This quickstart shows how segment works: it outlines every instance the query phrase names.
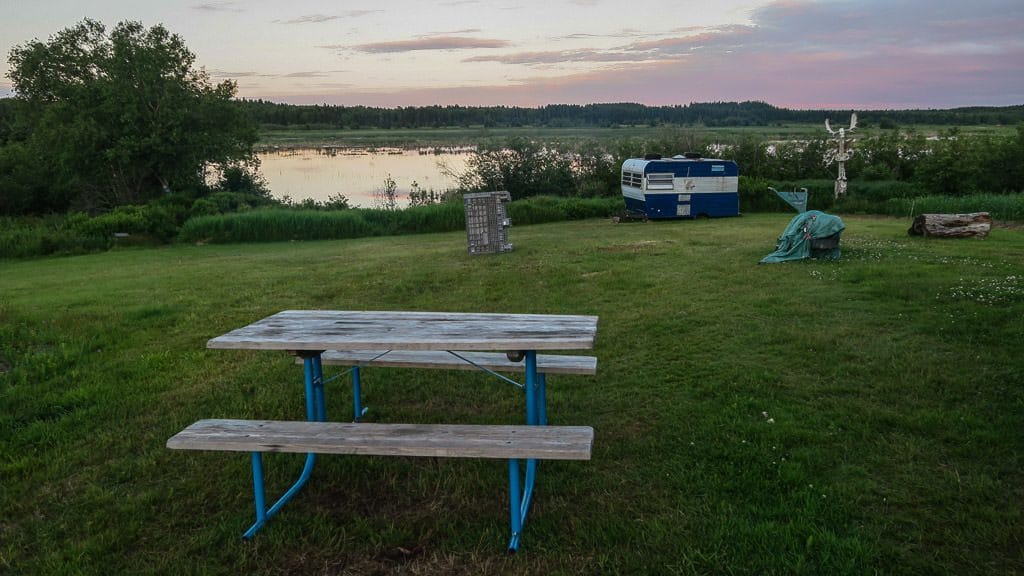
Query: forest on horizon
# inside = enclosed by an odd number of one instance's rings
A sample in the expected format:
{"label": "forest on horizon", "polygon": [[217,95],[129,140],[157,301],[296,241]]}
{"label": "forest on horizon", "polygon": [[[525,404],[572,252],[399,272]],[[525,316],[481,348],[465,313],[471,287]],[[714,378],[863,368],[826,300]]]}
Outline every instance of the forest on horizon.
{"label": "forest on horizon", "polygon": [[[942,109],[872,110],[848,109],[786,109],[760,101],[695,103],[669,106],[650,106],[632,103],[600,103],[583,105],[553,104],[535,108],[503,106],[485,106],[438,105],[390,108],[332,105],[300,105],[248,99],[235,99],[230,102],[255,124],[266,130],[297,128],[312,129],[371,129],[473,127],[503,128],[532,127],[566,128],[581,127],[656,126],[663,125],[719,127],[748,127],[819,123],[829,117],[839,126],[854,112],[858,113],[859,126],[889,129],[919,125],[942,126],[1010,126],[1024,122],[1024,104],[1004,107],[977,106]],[[16,98],[2,98],[0,102],[0,142],[14,123]]]}
{"label": "forest on horizon", "polygon": [[760,101],[695,103],[669,106],[650,106],[632,103],[609,103],[580,105],[554,104],[533,108],[502,106],[477,107],[454,105],[441,105],[386,108],[332,105],[296,105],[257,100],[241,99],[236,101],[251,119],[265,129],[298,127],[363,129],[467,127],[594,127],[680,125],[701,125],[711,127],[769,126],[783,124],[818,123],[829,117],[839,125],[855,111],[862,127],[892,128],[913,125],[962,126],[993,125],[1013,125],[1024,121],[1024,104],[1004,107],[973,106],[947,109],[872,110],[836,109],[786,109]]}

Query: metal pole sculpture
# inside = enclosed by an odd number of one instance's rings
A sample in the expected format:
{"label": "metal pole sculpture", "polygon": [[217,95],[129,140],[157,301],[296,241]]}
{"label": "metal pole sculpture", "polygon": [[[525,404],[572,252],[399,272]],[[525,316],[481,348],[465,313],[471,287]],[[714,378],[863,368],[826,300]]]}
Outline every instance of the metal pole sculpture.
{"label": "metal pole sculpture", "polygon": [[[833,137],[837,142],[837,149],[829,151],[826,156],[826,165],[830,164],[835,160],[838,164],[838,174],[835,184],[834,192],[837,199],[841,195],[845,194],[847,190],[847,181],[845,167],[845,161],[849,160],[853,154],[853,150],[848,145],[846,138],[847,130],[843,128],[839,128],[838,132],[834,130],[830,127],[830,123],[827,118],[825,121],[825,128]],[[856,113],[852,113],[849,131],[851,134],[856,127],[857,121]],[[848,144],[852,146],[852,139]]]}

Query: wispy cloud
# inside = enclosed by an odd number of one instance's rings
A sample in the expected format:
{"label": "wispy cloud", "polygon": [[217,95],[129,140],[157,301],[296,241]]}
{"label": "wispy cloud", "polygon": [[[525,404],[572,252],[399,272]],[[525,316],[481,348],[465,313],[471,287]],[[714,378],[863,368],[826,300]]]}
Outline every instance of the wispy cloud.
{"label": "wispy cloud", "polygon": [[411,40],[371,43],[344,47],[340,46],[324,46],[328,48],[343,48],[366,53],[394,53],[429,50],[456,50],[486,48],[500,48],[510,46],[507,40],[477,38],[458,36],[433,36]]}
{"label": "wispy cloud", "polygon": [[462,62],[496,62],[505,64],[534,65],[547,65],[565,63],[575,63],[586,62],[590,63],[613,62],[635,62],[664,59],[665,57],[656,53],[628,52],[583,49],[579,50],[549,51],[525,52],[506,54],[484,55],[476,56],[463,59]]}
{"label": "wispy cloud", "polygon": [[262,75],[252,71],[242,71],[238,72],[232,71],[227,71],[216,69],[206,71],[213,78],[232,78],[255,77]]}
{"label": "wispy cloud", "polygon": [[215,1],[213,2],[207,2],[190,6],[192,9],[201,11],[214,12],[243,12],[242,8],[238,7],[236,2],[228,1]]}
{"label": "wispy cloud", "polygon": [[319,78],[324,77],[329,75],[325,73],[320,71],[304,71],[300,72],[295,72],[281,75],[280,77],[287,78]]}
{"label": "wispy cloud", "polygon": [[688,54],[698,50],[713,47],[725,50],[732,50],[745,45],[751,40],[751,35],[756,31],[755,27],[740,25],[735,25],[726,27],[705,29],[701,31],[688,32],[681,36],[636,42],[619,48],[624,51],[657,54],[664,58],[676,55]]}
{"label": "wispy cloud", "polygon": [[229,79],[246,78],[287,78],[291,79],[308,78],[319,78],[328,77],[332,74],[347,72],[343,70],[317,71],[302,71],[278,74],[274,74],[258,73],[254,71],[226,71],[217,69],[208,71],[209,75],[213,78],[225,78]]}
{"label": "wispy cloud", "polygon": [[472,34],[481,32],[481,28],[469,28],[465,29],[446,31],[441,31],[433,32],[427,36],[457,35],[464,34]]}
{"label": "wispy cloud", "polygon": [[345,19],[361,17],[376,13],[383,13],[383,10],[353,10],[342,13],[329,15],[323,14],[313,14],[300,16],[296,18],[287,20],[275,20],[276,23],[291,24],[299,24],[322,23]]}
{"label": "wispy cloud", "polygon": [[322,23],[337,20],[343,17],[339,15],[333,15],[313,14],[311,15],[306,15],[288,20],[276,20],[273,22],[288,24]]}

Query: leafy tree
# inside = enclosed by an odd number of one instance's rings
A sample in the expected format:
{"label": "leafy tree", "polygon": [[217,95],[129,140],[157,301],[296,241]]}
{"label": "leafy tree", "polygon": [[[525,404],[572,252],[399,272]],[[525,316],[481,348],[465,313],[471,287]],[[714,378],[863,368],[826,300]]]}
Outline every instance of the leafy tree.
{"label": "leafy tree", "polygon": [[[140,22],[120,22],[108,33],[102,23],[87,19],[58,33],[45,42],[35,40],[12,48],[9,59],[16,98],[20,103],[11,139],[21,137],[24,148],[35,152],[34,162],[43,166],[49,193],[45,201],[32,204],[32,211],[61,211],[70,207],[96,210],[149,201],[173,190],[201,187],[209,170],[252,160],[252,147],[256,140],[256,126],[232,100],[237,87],[230,80],[213,85],[205,71],[194,69],[195,55],[187,49],[181,37],[158,25],[147,29]],[[6,176],[0,163],[0,183]]]}
{"label": "leafy tree", "polygon": [[482,144],[467,162],[467,171],[460,183],[464,189],[487,191],[507,190],[513,200],[539,195],[570,196],[575,194],[576,186],[571,157],[553,148],[525,138],[514,137],[501,144]]}
{"label": "leafy tree", "polygon": [[964,136],[958,128],[953,128],[941,134],[939,140],[935,141],[929,153],[923,156],[919,162],[915,174],[915,179],[925,185],[932,193],[953,196],[972,194],[981,191],[980,183],[984,173],[982,162],[987,142],[983,142],[980,138],[969,138]]}

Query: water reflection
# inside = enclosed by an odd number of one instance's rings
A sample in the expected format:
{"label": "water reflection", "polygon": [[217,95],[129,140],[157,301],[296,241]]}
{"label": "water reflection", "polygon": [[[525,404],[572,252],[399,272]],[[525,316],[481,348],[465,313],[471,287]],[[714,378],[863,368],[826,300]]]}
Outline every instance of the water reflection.
{"label": "water reflection", "polygon": [[374,207],[374,193],[383,190],[388,175],[396,182],[399,205],[408,203],[408,194],[414,182],[423,190],[433,190],[439,193],[457,186],[455,175],[462,172],[472,148],[436,148],[407,150],[394,148],[361,149],[357,148],[325,147],[315,149],[267,151],[257,154],[261,163],[261,171],[274,197],[280,199],[287,197],[296,202],[306,199],[326,202],[331,196],[344,195],[353,207]]}

